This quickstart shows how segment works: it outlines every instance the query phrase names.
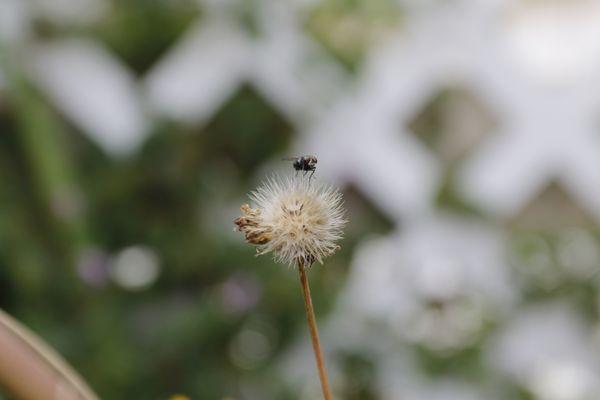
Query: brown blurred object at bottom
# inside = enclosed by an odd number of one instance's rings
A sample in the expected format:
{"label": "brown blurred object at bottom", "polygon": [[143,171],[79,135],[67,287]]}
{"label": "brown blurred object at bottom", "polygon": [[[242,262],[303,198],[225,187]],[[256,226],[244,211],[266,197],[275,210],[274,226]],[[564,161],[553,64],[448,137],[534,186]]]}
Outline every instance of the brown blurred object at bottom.
{"label": "brown blurred object at bottom", "polygon": [[78,375],[66,363],[58,354],[51,349],[32,333],[0,309],[0,386],[5,388],[18,399],[27,400],[98,400],[98,398]]}

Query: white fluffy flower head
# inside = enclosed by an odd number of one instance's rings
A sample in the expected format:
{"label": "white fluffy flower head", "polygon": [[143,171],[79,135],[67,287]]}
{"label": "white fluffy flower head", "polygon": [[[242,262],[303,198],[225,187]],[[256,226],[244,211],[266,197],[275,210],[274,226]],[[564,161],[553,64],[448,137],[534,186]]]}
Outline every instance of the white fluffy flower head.
{"label": "white fluffy flower head", "polygon": [[307,266],[316,261],[323,263],[323,259],[333,254],[340,247],[335,243],[342,238],[342,230],[346,222],[342,205],[342,195],[338,190],[331,186],[311,180],[275,177],[268,180],[249,196],[258,208],[252,208],[245,203],[241,208],[243,215],[234,221],[238,230],[244,233],[247,241],[258,246],[257,253],[262,254],[273,252],[276,261],[293,265],[300,262]]}

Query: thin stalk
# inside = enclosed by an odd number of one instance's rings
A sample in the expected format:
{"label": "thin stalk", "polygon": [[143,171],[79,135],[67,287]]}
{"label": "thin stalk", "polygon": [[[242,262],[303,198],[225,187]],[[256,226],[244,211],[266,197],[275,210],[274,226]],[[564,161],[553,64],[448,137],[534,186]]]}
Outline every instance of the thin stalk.
{"label": "thin stalk", "polygon": [[311,336],[312,344],[315,355],[318,372],[324,397],[325,400],[332,400],[333,398],[330,391],[329,384],[322,353],[315,316],[307,277],[304,264],[300,260],[298,267],[305,305],[306,314]]}

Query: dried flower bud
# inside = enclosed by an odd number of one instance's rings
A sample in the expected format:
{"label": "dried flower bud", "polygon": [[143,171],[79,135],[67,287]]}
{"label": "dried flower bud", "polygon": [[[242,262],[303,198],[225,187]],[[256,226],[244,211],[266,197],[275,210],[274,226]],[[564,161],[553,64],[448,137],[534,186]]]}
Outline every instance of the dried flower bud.
{"label": "dried flower bud", "polygon": [[239,231],[243,232],[248,243],[258,246],[257,250],[258,254],[273,252],[277,261],[289,264],[301,262],[308,267],[315,261],[322,263],[324,258],[333,254],[340,247],[335,243],[342,238],[342,228],[348,222],[344,219],[341,193],[333,187],[304,179],[286,179],[272,178],[250,195],[251,199],[256,203],[257,209],[245,204],[241,206],[242,216],[233,221]]}
{"label": "dried flower bud", "polygon": [[266,244],[270,241],[271,237],[270,231],[261,225],[260,213],[260,209],[252,209],[248,204],[244,204],[239,209],[245,214],[237,219],[233,222],[237,225],[237,229],[245,234],[246,240],[250,243],[256,245],[262,245]]}

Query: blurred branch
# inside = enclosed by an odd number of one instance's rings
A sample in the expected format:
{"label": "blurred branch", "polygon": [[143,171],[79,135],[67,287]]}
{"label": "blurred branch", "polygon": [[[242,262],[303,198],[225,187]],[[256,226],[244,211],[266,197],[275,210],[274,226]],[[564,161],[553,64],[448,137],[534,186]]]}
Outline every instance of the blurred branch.
{"label": "blurred branch", "polygon": [[4,386],[19,399],[28,400],[97,400],[98,398],[75,371],[71,369],[61,357],[32,333],[0,309],[0,385]]}
{"label": "blurred branch", "polygon": [[22,88],[13,96],[17,110],[18,119],[21,126],[21,137],[23,146],[44,198],[59,223],[61,229],[72,242],[76,250],[80,249],[87,240],[87,230],[79,208],[80,198],[75,180],[71,173],[75,169],[68,163],[69,158],[66,149],[62,146],[61,139],[62,133],[58,122],[42,101],[35,94],[32,89],[26,86]]}
{"label": "blurred branch", "polygon": [[71,163],[68,150],[65,145],[66,137],[62,124],[39,94],[31,85],[21,71],[25,70],[22,65],[18,52],[0,46],[0,63],[5,73],[8,86],[8,97],[10,104],[14,107],[16,120],[19,126],[19,138],[32,175],[37,184],[38,192],[49,213],[63,244],[71,259],[78,256],[79,252],[89,245],[90,235],[84,215],[83,198],[73,172],[75,169]]}

